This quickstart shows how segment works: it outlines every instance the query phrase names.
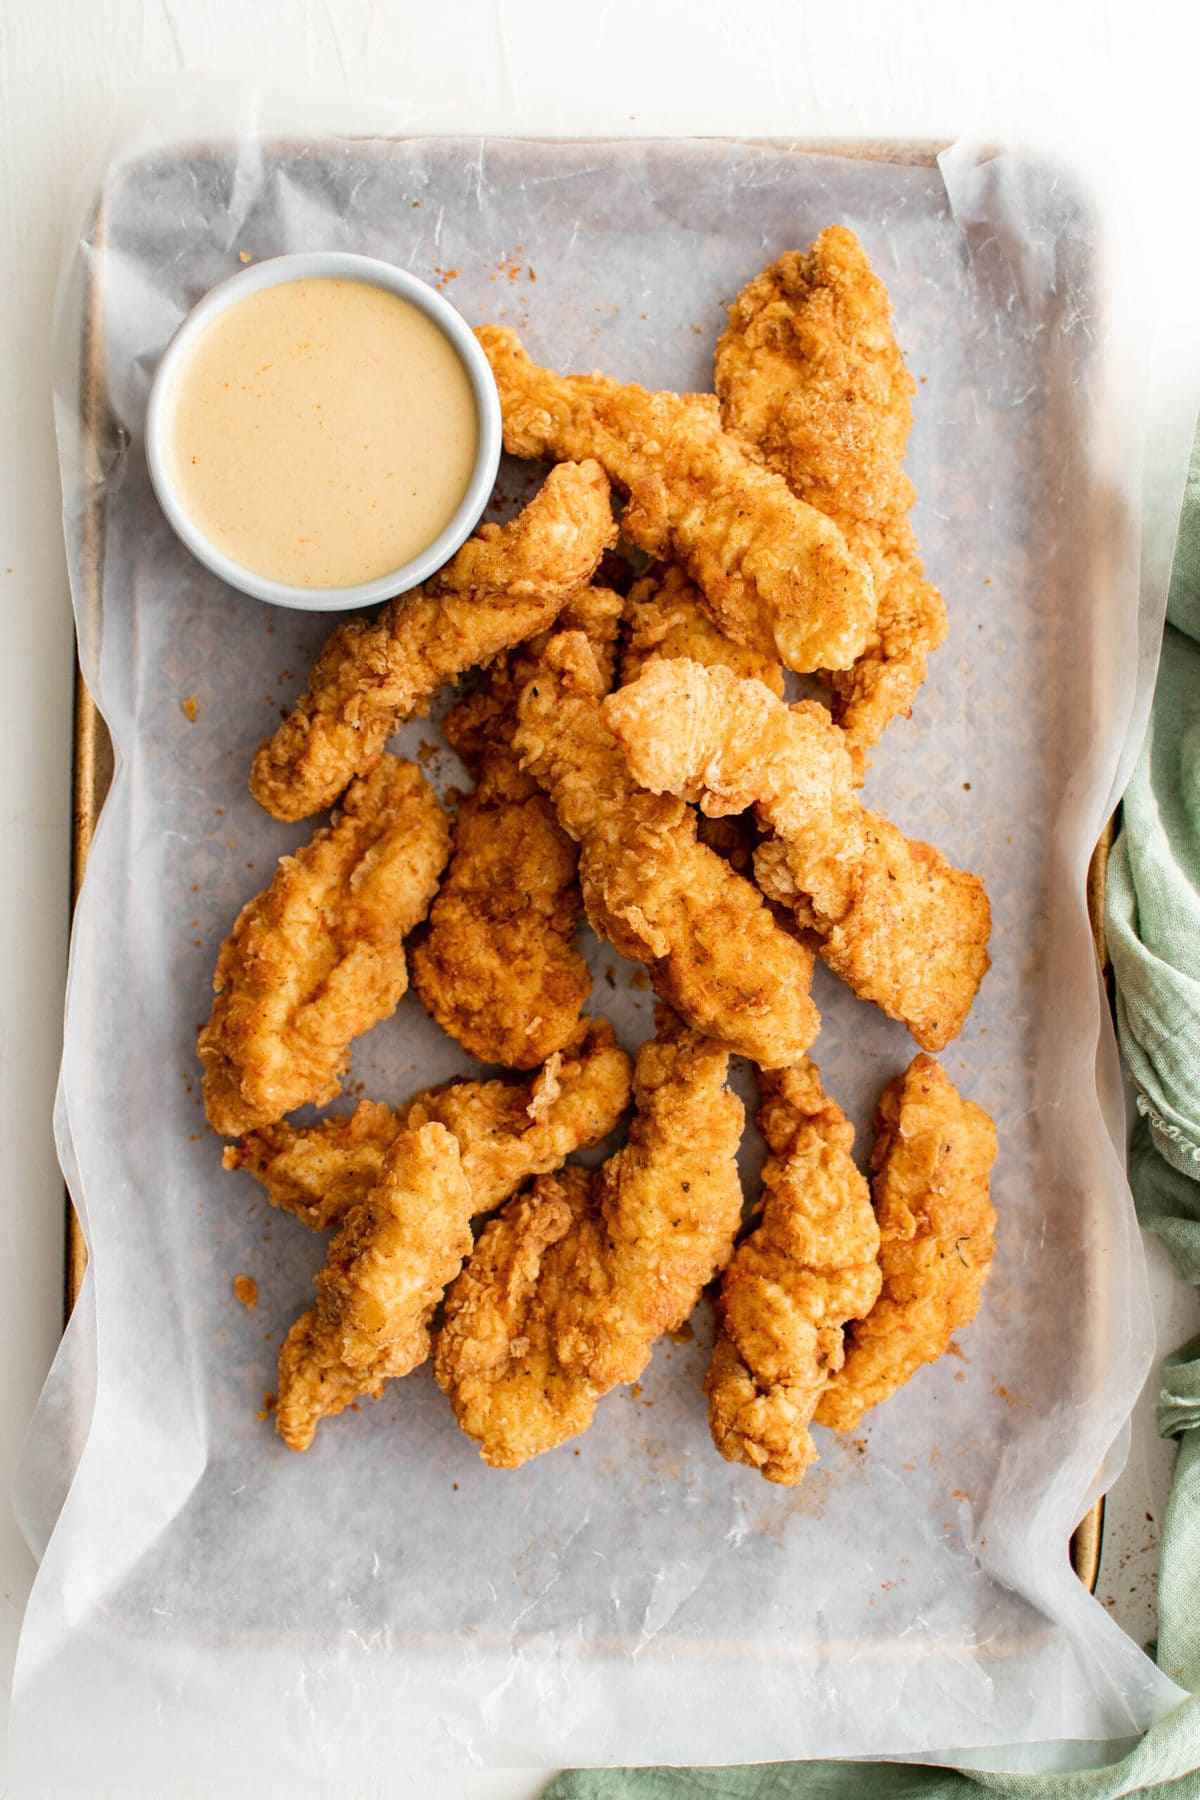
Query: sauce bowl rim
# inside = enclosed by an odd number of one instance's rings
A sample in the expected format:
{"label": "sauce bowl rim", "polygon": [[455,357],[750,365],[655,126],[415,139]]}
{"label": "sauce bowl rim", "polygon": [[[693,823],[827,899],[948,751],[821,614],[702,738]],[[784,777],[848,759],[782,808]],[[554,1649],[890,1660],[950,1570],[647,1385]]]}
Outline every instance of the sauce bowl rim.
{"label": "sauce bowl rim", "polygon": [[[384,260],[344,251],[309,251],[279,255],[237,271],[208,290],[185,316],[162,353],[149,390],[145,422],[145,451],[151,483],[160,506],[175,533],[189,551],[224,582],[258,600],[301,611],[347,611],[407,593],[445,565],[468,538],[484,512],[494,486],[502,447],[500,404],[490,364],[469,325],[453,305],[418,275]],[[348,280],[384,289],[413,304],[438,327],[454,349],[468,377],[475,405],[478,437],[471,478],[453,517],[428,547],[393,570],[349,587],[304,587],[276,580],[245,567],[226,554],[199,529],[181,500],[171,473],[168,438],[177,381],[199,337],[220,314],[259,291],[288,282],[319,279]]]}

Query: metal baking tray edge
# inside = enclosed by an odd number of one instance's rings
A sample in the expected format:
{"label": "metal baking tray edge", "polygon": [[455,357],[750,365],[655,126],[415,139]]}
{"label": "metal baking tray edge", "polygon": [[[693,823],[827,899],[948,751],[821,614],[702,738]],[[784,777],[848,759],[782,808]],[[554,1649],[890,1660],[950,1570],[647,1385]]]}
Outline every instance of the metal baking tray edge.
{"label": "metal baking tray edge", "polygon": [[[71,885],[73,910],[79,895],[95,828],[113,773],[113,750],[107,727],[88,690],[77,661],[75,679]],[[100,463],[109,432],[104,369],[103,318],[94,283],[89,285],[83,330],[81,399],[84,453],[89,462]],[[846,156],[910,165],[931,165],[945,146],[942,142],[892,142],[812,140],[791,144],[797,152]],[[1102,1548],[1105,1501],[1102,1496],[1081,1520],[1070,1540],[1071,1563],[1080,1579],[1094,1593],[1098,1580]],[[1104,939],[1104,873],[1114,828],[1110,821],[1096,847],[1088,870],[1087,899],[1096,950],[1107,982],[1111,975]],[[70,1316],[87,1268],[87,1244],[68,1191],[66,1198],[64,1321]],[[90,508],[85,521],[82,602],[89,614],[99,615],[102,573],[102,522],[100,508]],[[98,250],[103,242],[104,219],[101,201],[92,238]],[[101,258],[95,257],[91,268],[99,269]]]}

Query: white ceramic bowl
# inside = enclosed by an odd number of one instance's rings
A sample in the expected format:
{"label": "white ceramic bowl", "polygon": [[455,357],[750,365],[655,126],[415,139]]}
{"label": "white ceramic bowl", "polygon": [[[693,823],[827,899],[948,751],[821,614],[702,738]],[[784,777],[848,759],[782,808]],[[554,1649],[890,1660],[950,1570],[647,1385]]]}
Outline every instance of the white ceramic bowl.
{"label": "white ceramic bowl", "polygon": [[[343,252],[310,252],[277,257],[241,271],[210,290],[183,321],[162,356],[151,387],[146,416],[146,455],[153,488],[169,523],[190,552],[228,584],[260,600],[300,610],[327,611],[359,608],[410,590],[445,564],[470,534],[486,507],[496,476],[501,450],[501,417],[496,385],[485,355],[464,319],[440,294],[412,274],[383,261]],[[475,402],[478,432],[476,458],[469,486],[448,525],[426,549],[393,571],[350,587],[308,588],[273,580],[235,562],[199,531],[181,501],[171,475],[168,449],[170,420],[178,378],[201,333],[222,312],[265,287],[314,278],[357,281],[385,289],[411,303],[434,322],[455,349],[468,376]]]}

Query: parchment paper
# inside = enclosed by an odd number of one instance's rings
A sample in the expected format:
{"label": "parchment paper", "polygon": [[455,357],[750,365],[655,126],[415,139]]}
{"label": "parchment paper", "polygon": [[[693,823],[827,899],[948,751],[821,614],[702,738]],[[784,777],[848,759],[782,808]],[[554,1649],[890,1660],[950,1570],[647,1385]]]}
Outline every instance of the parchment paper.
{"label": "parchment paper", "polygon": [[[928,167],[717,142],[590,144],[465,140],[264,142],[249,136],[184,152],[144,144],[109,171],[101,216],[75,252],[63,341],[78,344],[89,293],[102,325],[111,450],[83,460],[78,386],[66,376],[58,397],[68,536],[85,674],[116,739],[119,764],[76,919],[58,1121],[63,1163],[93,1251],[88,1281],[35,1423],[17,1504],[42,1564],[20,1644],[13,1751],[41,1779],[121,1780],[134,1742],[142,1779],[377,1777],[397,1768],[974,1753],[985,1767],[1048,1739],[1117,1739],[1140,1730],[1178,1697],[1071,1574],[1066,1550],[1144,1377],[1152,1345],[1133,1210],[1097,1094],[1113,1055],[1085,914],[1082,882],[1146,667],[1154,605],[1138,610],[1136,421],[1113,356],[1094,215],[1062,172],[1025,158],[954,151]],[[220,1142],[204,1127],[194,1049],[219,944],[241,904],[309,830],[267,820],[245,788],[252,750],[295,696],[330,620],[272,610],[223,588],[182,550],[152,501],[140,441],[146,390],[158,356],[189,306],[243,259],[326,245],[387,257],[442,285],[470,321],[513,322],[539,359],[663,386],[705,388],[726,303],[757,269],[836,219],[855,228],[889,286],[918,392],[911,460],[925,560],[948,599],[952,632],[910,721],[894,727],[874,760],[867,800],[986,879],[994,910],[993,969],[946,1069],[997,1118],[999,1246],[981,1317],[948,1355],[844,1440],[819,1431],[820,1464],[795,1493],[723,1464],[709,1444],[701,1385],[712,1328],[702,1305],[693,1343],[659,1345],[642,1388],[609,1396],[587,1436],[513,1474],[484,1469],[425,1368],[292,1455],[260,1414],[282,1335],[308,1300],[325,1245],[220,1166]],[[864,1159],[877,1094],[915,1053],[907,1034],[819,971],[825,1082],[858,1122]],[[410,997],[356,1051],[350,1086],[391,1101],[470,1066]],[[649,1000],[609,949],[590,940],[596,993],[631,1052],[651,1028]],[[511,512],[537,474],[506,465],[495,504]],[[429,769],[442,789],[463,777],[444,750]],[[257,1311],[234,1300],[238,1273],[258,1281]],[[411,754],[437,734],[419,721],[397,740]],[[101,604],[86,606],[88,557],[99,557]]]}

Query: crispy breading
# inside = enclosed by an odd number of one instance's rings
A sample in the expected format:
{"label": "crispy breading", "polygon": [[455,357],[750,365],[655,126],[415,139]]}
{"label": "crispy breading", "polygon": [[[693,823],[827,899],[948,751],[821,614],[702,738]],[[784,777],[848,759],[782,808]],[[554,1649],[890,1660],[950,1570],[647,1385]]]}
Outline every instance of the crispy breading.
{"label": "crispy breading", "polygon": [[704,611],[698,590],[679,566],[670,564],[652,569],[632,585],[624,609],[625,640],[621,664],[622,685],[633,682],[649,661],[685,657],[708,666],[719,663],[738,675],[760,680],[781,698],[784,692],[783,671],[778,659],[740,645],[721,632]]}
{"label": "crispy breading", "polygon": [[402,1377],[430,1355],[432,1317],[447,1284],[455,1278],[471,1245],[472,1196],[453,1134],[437,1123],[399,1133],[387,1151],[374,1188],[349,1211],[317,1277],[318,1301],[294,1324],[280,1352],[276,1429],[292,1450],[307,1450],[320,1419],[341,1412],[359,1396],[381,1397],[385,1380]]}
{"label": "crispy breading", "polygon": [[728,310],[728,324],[715,353],[715,385],[725,426],[753,446],[756,453],[785,476],[792,491],[835,518],[847,517],[884,526],[910,509],[916,494],[902,469],[912,425],[911,397],[916,387],[894,338],[891,301],[857,237],[845,226],[824,229],[806,252],[788,252],[744,287]]}
{"label": "crispy breading", "polygon": [[339,1092],[352,1040],[392,1013],[408,985],[403,939],[424,916],[450,851],[450,823],[417,766],[388,756],[346,792],[340,812],[294,855],[282,857],[271,886],[246,904],[218,955],[212,1016],[198,1037],[207,1117],[217,1132],[231,1136],[277,1120],[304,1103],[322,1104]]}
{"label": "crispy breading", "polygon": [[714,396],[656,393],[597,374],[562,377],[533,363],[512,330],[488,325],[477,332],[500,389],[505,449],[524,458],[595,456],[627,499],[622,518],[623,537],[645,552],[678,563],[695,582],[712,617],[726,635],[796,670],[848,667],[862,651],[876,609],[870,569],[849,551],[839,530],[827,517],[793,496],[782,477],[753,461],[740,441],[722,429]]}
{"label": "crispy breading", "polygon": [[[719,663],[741,676],[757,678],[782,697],[784,690],[783,670],[777,659],[761,655],[728,639],[703,612],[696,588],[676,565],[659,565],[632,585],[625,605],[621,684],[632,683],[650,661],[686,657],[709,666]],[[737,872],[750,875],[758,839],[751,814],[746,816],[696,820],[699,841],[722,857]]]}
{"label": "crispy breading", "polygon": [[558,1355],[553,1310],[560,1299],[567,1301],[574,1283],[589,1280],[601,1266],[602,1232],[595,1205],[595,1173],[570,1164],[557,1173],[538,1177],[530,1188],[513,1199],[482,1230],[463,1269],[447,1295],[443,1325],[435,1345],[435,1376],[449,1397],[462,1430],[480,1442],[483,1459],[494,1467],[514,1467],[588,1429],[599,1397]]}
{"label": "crispy breading", "polygon": [[864,1319],[847,1327],[845,1361],[821,1396],[816,1420],[839,1431],[856,1430],[865,1411],[889,1397],[921,1367],[945,1353],[954,1332],[975,1318],[994,1253],[995,1214],[990,1202],[989,1175],[998,1149],[994,1124],[983,1108],[961,1097],[937,1061],[921,1054],[883,1094],[876,1119],[873,1195],[881,1236],[879,1259],[883,1280],[881,1295]]}
{"label": "crispy breading", "polygon": [[323,648],[297,707],[256,754],[249,786],[257,801],[274,816],[291,822],[331,805],[353,776],[370,770],[405,717],[423,708],[442,685],[551,625],[569,597],[588,582],[604,551],[616,540],[608,483],[598,462],[557,467],[528,506],[508,526],[483,525],[438,574],[416,589],[389,602],[375,618],[354,617],[337,628]]}
{"label": "crispy breading", "polygon": [[810,997],[813,952],[777,923],[756,887],[698,841],[695,815],[682,802],[638,789],[598,708],[604,685],[584,634],[561,633],[546,648],[543,671],[522,695],[514,744],[555,805],[560,824],[580,843],[580,880],[589,921],[624,955],[646,964],[654,991],[690,1024],[767,1067],[798,1060],[816,1036],[820,1021]]}
{"label": "crispy breading", "polygon": [[902,468],[912,423],[911,396],[916,389],[893,335],[891,301],[859,241],[845,226],[822,231],[807,252],[788,252],[743,289],[729,310],[729,324],[716,349],[715,380],[724,426],[785,479],[793,492],[837,522],[850,549],[871,567],[878,611],[866,645],[850,669],[831,673],[835,714],[858,761],[896,715],[907,716],[927,668],[927,656],[945,640],[946,622],[942,596],[925,578],[908,514],[917,495]]}
{"label": "crispy breading", "polygon": [[454,1133],[477,1215],[494,1210],[530,1176],[555,1170],[572,1152],[600,1142],[617,1124],[628,1103],[631,1065],[607,1019],[589,1018],[579,1022],[572,1042],[551,1056],[535,1077],[515,1080],[459,1081],[418,1094],[396,1111],[379,1102],[363,1100],[349,1117],[332,1118],[306,1130],[281,1123],[250,1133],[223,1154],[226,1170],[245,1169],[263,1186],[272,1202],[318,1230],[340,1221],[375,1186],[388,1151],[401,1131],[435,1121]]}
{"label": "crispy breading", "polygon": [[558,826],[551,803],[540,792],[521,802],[488,804],[478,789],[460,804],[456,818],[455,856],[433,910],[429,935],[412,950],[413,982],[428,1012],[469,1054],[483,1062],[524,1070],[538,1065],[568,1037],[592,988],[588,967],[576,945],[576,928],[584,910],[576,878],[577,850]]}
{"label": "crispy breading", "polygon": [[818,1400],[843,1359],[843,1327],[868,1313],[880,1292],[879,1233],[867,1184],[852,1160],[854,1130],[837,1105],[824,1094],[817,1067],[807,1060],[793,1068],[762,1077],[762,1104],[757,1118],[771,1152],[764,1168],[761,1222],[738,1246],[723,1278],[717,1309],[718,1335],[706,1384],[712,1440],[725,1459],[755,1468],[770,1482],[797,1485],[817,1455],[809,1429]]}
{"label": "crispy breading", "polygon": [[876,621],[864,651],[849,670],[826,672],[833,694],[833,716],[844,730],[860,777],[865,771],[865,753],[877,743],[894,718],[910,716],[915,697],[927,674],[929,656],[943,644],[947,635],[946,607],[939,590],[925,579],[912,528],[904,520],[885,535],[870,527],[846,528],[848,538],[874,571],[878,601]]}
{"label": "crispy breading", "polygon": [[[497,660],[483,686],[458,704],[445,719],[445,735],[475,775],[477,789],[458,806],[453,857],[430,915],[426,936],[410,953],[413,982],[429,1013],[480,1061],[524,1069],[535,1067],[571,1039],[592,984],[587,966],[576,945],[576,927],[584,909],[577,881],[578,848],[559,825],[552,805],[530,773],[522,769],[512,744],[518,695],[538,671],[544,634]],[[611,661],[622,601],[610,590],[588,588],[566,605],[560,624],[586,630],[599,659]]]}
{"label": "crispy breading", "polygon": [[960,1031],[988,964],[989,904],[979,878],[951,867],[932,846],[907,840],[891,822],[861,807],[843,734],[820,705],[808,701],[788,708],[759,682],[739,680],[723,668],[682,661],[651,663],[636,683],[605,700],[601,718],[621,743],[633,778],[653,790],[695,801],[711,816],[736,813],[753,804],[761,823],[775,831],[777,843],[755,856],[760,881],[773,900],[793,904],[799,925],[817,933],[821,958],[858,993],[907,1025],[922,1048],[938,1050]]}
{"label": "crispy breading", "polygon": [[576,1168],[538,1181],[485,1228],[446,1301],[445,1321],[436,1346],[435,1371],[463,1429],[480,1443],[483,1460],[495,1467],[513,1468],[586,1429],[602,1395],[642,1373],[657,1338],[685,1322],[705,1286],[728,1260],[740,1219],[742,1198],[736,1162],[743,1121],[742,1105],[725,1086],[728,1058],[724,1049],[660,1013],[657,1037],[642,1046],[634,1071],[635,1114],[627,1144],[594,1176]]}
{"label": "crispy breading", "polygon": [[408,1120],[406,1107],[397,1112],[384,1103],[362,1099],[350,1115],[331,1117],[312,1127],[295,1127],[283,1121],[247,1132],[236,1144],[225,1147],[222,1166],[228,1171],[246,1170],[264,1187],[272,1205],[285,1209],[317,1231],[339,1223],[352,1207],[361,1203],[376,1183],[387,1152]]}

